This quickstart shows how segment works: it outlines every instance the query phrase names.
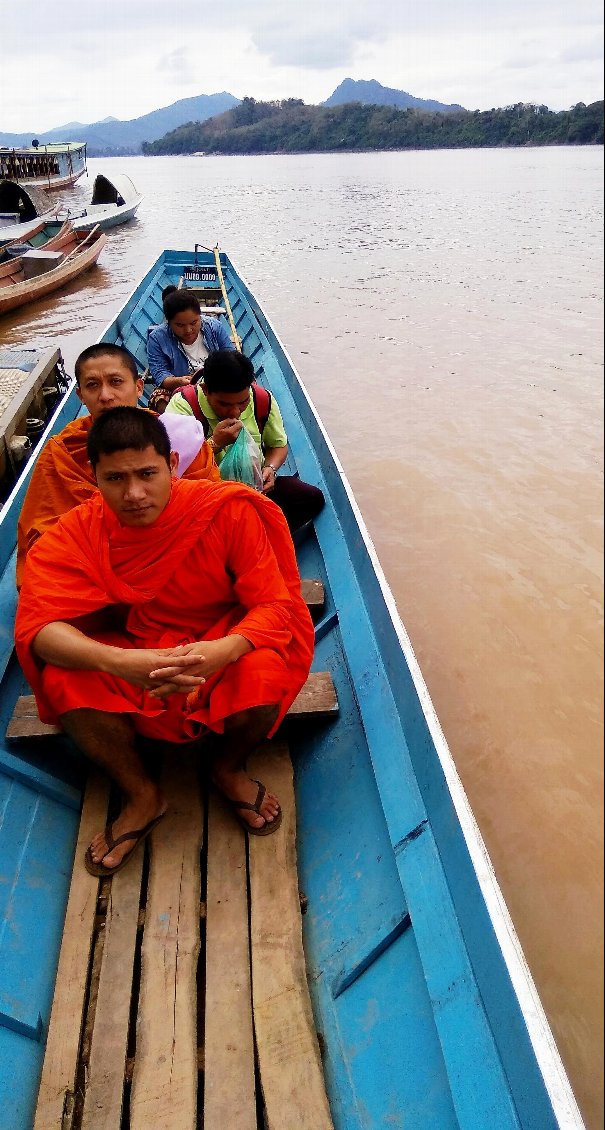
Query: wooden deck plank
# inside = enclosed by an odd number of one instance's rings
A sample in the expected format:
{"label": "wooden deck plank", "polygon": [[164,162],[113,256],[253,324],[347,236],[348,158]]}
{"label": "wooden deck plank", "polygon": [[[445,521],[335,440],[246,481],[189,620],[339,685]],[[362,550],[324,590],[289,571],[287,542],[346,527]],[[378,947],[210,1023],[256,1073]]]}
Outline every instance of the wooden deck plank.
{"label": "wooden deck plank", "polygon": [[335,689],[331,675],[327,672],[311,672],[300,692],[288,711],[287,717],[295,716],[299,719],[305,717],[311,718],[334,715],[338,712],[338,702]]}
{"label": "wooden deck plank", "polygon": [[203,838],[203,819],[197,772],[198,753],[172,746],[165,752],[162,785],[169,807],[165,819],[154,829],[142,950],[142,961],[134,1071],[130,1107],[130,1130],[195,1130],[197,1111],[197,1081],[196,976],[200,940],[199,921],[200,899],[200,854]]}
{"label": "wooden deck plank", "polygon": [[90,766],[86,787],[66,914],[64,930],[34,1126],[34,1130],[62,1130],[64,1109],[74,1094],[89,963],[98,890],[98,880],[88,874],[83,865],[83,855],[95,834],[105,826],[110,784],[105,776]]}
{"label": "wooden deck plank", "polygon": [[257,1130],[250,962],[246,847],[245,834],[223,800],[213,792],[209,796],[206,916],[206,962],[204,1114],[204,1130],[225,1130],[230,1126],[241,1130]]}
{"label": "wooden deck plank", "polygon": [[120,1130],[122,1111],[133,971],[144,856],[144,847],[139,846],[126,868],[113,877],[109,891],[102,961],[88,1068],[88,1077],[83,1109],[82,1130]]}
{"label": "wooden deck plank", "polygon": [[325,603],[325,591],[323,583],[319,580],[313,579],[301,579],[301,594],[312,616],[316,616],[323,610]]}
{"label": "wooden deck plank", "polygon": [[11,739],[46,736],[60,733],[60,727],[43,723],[39,717],[35,695],[23,695],[18,698],[13,714],[6,731],[6,738]]}
{"label": "wooden deck plank", "polygon": [[292,767],[286,746],[267,742],[249,762],[250,773],[264,782],[279,798],[283,812],[282,825],[276,833],[267,837],[249,836],[249,852],[253,999],[254,1019],[260,1073],[268,1130],[330,1130],[333,1126],[325,1090],[321,1060],[308,991],[303,947],[295,845],[296,825]]}

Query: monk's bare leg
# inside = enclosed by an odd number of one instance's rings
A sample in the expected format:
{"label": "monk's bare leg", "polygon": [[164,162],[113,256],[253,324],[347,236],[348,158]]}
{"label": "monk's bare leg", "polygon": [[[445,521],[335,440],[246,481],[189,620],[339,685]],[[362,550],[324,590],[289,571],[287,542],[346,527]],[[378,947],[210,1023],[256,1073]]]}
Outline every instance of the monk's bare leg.
{"label": "monk's bare leg", "polygon": [[[218,750],[213,761],[213,779],[218,788],[230,799],[254,804],[259,788],[243,768],[247,759],[267,735],[274,723],[278,713],[277,705],[252,708],[233,715],[225,720],[225,732],[218,740]],[[260,815],[250,810],[243,809],[238,812],[251,827],[262,828],[265,823],[272,823],[279,814],[280,808],[277,798],[267,790],[260,807]]]}
{"label": "monk's bare leg", "polygon": [[[82,708],[64,713],[60,719],[62,727],[88,759],[104,770],[120,789],[125,800],[122,810],[111,826],[114,840],[124,833],[141,828],[166,810],[166,803],[159,788],[147,775],[135,746],[135,732],[129,717]],[[104,832],[100,832],[91,842],[90,851],[94,863],[102,862],[109,869],[116,867],[133,846],[133,841],[125,841],[108,854]]]}

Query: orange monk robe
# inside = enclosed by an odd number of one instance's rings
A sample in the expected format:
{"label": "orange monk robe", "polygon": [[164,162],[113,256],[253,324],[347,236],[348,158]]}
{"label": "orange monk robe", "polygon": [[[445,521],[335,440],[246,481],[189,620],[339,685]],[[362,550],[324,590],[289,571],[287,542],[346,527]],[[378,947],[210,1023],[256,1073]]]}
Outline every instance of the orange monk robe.
{"label": "orange monk robe", "polygon": [[[205,726],[221,733],[225,717],[254,705],[280,704],[276,728],[307,678],[313,654],[314,629],[300,590],[300,580],[290,533],[280,509],[261,494],[235,483],[220,484],[174,480],[168,505],[154,524],[143,528],[124,527],[98,494],[65,515],[33,546],[27,558],[15,629],[16,646],[22,668],[34,691],[42,720],[53,723],[65,711],[85,707],[111,712],[130,712],[139,732],[176,741],[190,740]],[[254,649],[212,677],[188,696],[176,694],[163,702],[121,679],[95,672],[65,670],[42,664],[32,649],[37,633],[48,623],[63,620],[78,624],[78,618],[116,605],[126,607],[125,633],[96,637],[126,647],[164,647],[237,633],[249,640]]]}
{"label": "orange monk robe", "polygon": [[[89,498],[97,488],[93,472],[88,460],[87,443],[93,417],[87,415],[78,418],[66,426],[58,435],[51,437],[37,458],[21,512],[18,525],[17,565],[16,572],[17,587],[21,588],[25,557],[36,540],[57,521],[60,516]],[[187,469],[183,477],[194,480],[203,479],[220,482],[220,474],[212,452],[207,444],[202,444],[199,453]]]}

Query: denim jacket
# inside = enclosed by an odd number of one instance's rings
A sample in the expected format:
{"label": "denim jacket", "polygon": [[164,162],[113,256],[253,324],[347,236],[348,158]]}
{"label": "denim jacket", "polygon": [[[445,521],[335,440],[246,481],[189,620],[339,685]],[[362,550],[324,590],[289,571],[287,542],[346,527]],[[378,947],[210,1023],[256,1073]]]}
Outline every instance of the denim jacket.
{"label": "denim jacket", "polygon": [[[149,335],[147,342],[147,351],[149,371],[153,384],[159,387],[167,376],[187,376],[191,371],[190,361],[177,337],[166,323],[156,326]],[[201,328],[206,348],[211,352],[221,349],[235,349],[232,341],[224,317],[202,317]]]}

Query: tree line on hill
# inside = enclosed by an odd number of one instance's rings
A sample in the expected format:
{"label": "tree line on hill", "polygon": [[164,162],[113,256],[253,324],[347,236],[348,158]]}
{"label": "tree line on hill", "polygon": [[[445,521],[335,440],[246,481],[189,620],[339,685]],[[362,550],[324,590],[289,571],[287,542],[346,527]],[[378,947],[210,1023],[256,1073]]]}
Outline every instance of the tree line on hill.
{"label": "tree line on hill", "polygon": [[351,103],[338,106],[308,106],[299,98],[265,103],[246,96],[238,106],[203,122],[188,122],[151,143],[144,142],[141,149],[145,155],[210,154],[251,154],[486,147],[604,144],[603,100],[587,105],[579,103],[568,111],[553,112],[546,105],[521,104],[483,111],[430,112],[423,110]]}

